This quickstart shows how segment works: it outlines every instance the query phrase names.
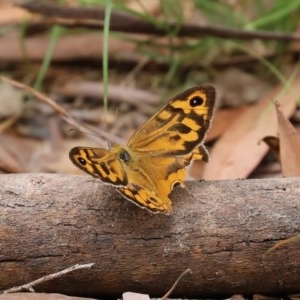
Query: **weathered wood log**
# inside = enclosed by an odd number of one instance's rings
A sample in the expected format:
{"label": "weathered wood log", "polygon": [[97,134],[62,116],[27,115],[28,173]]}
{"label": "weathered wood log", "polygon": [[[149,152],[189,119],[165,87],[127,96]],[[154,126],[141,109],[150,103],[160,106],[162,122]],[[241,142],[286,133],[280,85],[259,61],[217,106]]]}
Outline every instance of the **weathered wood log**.
{"label": "weathered wood log", "polygon": [[[247,294],[252,293],[284,294],[299,292],[300,272],[300,262],[299,239],[284,240],[294,236],[300,231],[300,178],[197,182],[187,183],[187,189],[176,188],[172,195],[174,211],[172,215],[152,215],[125,200],[110,186],[104,186],[100,181],[87,176],[74,176],[42,174],[0,175],[0,290],[23,284],[78,263],[96,263],[92,269],[75,272],[36,287],[36,291],[55,292],[75,295],[120,296],[123,292],[132,291],[162,296],[186,268],[191,268],[193,273],[182,280],[174,292],[174,296],[218,296],[239,293]],[[278,244],[276,249],[270,248]]]}

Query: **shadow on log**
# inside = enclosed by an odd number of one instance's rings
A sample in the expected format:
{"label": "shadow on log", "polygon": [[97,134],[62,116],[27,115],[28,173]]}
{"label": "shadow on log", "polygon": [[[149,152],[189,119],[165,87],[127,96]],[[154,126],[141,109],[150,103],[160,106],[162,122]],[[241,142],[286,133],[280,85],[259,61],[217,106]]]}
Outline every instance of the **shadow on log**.
{"label": "shadow on log", "polygon": [[300,238],[281,245],[272,251],[267,251],[278,243],[298,234],[300,227],[300,179],[292,178],[187,183],[187,189],[176,188],[172,195],[174,212],[171,216],[153,215],[123,199],[114,189],[88,176],[71,176],[43,174],[0,175],[0,286],[1,290],[29,282],[50,273],[56,272],[78,263],[96,263],[92,269],[75,272],[36,287],[36,291],[55,292],[74,295],[97,296],[118,296],[127,291],[146,293],[152,296],[162,296],[185,269],[190,268],[194,272],[180,282],[172,296],[203,297],[216,297],[240,293],[285,294],[299,292],[300,272]]}

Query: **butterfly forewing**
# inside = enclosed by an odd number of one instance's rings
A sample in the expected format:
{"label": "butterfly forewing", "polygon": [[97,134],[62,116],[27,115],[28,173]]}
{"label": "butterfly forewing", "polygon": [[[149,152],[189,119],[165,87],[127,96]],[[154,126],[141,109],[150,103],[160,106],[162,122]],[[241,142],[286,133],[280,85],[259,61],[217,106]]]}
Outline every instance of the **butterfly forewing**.
{"label": "butterfly forewing", "polygon": [[108,150],[100,148],[84,147],[76,147],[71,150],[69,156],[72,162],[79,168],[97,178],[99,178],[103,181],[115,185],[127,185],[128,181],[127,175],[122,165],[118,159],[117,159],[115,154]]}
{"label": "butterfly forewing", "polygon": [[215,97],[215,90],[210,84],[191,88],[183,92],[170,100],[168,104],[164,107],[155,115],[139,130],[135,133],[128,143],[128,146],[137,151],[142,152],[151,152],[157,156],[170,156],[183,155],[192,152],[195,147],[203,142],[207,131],[210,127],[214,107]]}

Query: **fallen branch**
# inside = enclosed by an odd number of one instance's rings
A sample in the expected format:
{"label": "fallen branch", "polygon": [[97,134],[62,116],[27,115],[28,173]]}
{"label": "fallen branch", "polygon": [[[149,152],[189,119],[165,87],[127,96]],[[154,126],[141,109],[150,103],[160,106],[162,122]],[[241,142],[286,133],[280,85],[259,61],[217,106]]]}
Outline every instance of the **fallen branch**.
{"label": "fallen branch", "polygon": [[59,277],[35,287],[37,291],[106,296],[114,297],[131,290],[155,296],[163,295],[167,287],[173,285],[174,275],[181,273],[183,266],[193,270],[193,274],[183,279],[174,292],[174,297],[182,295],[190,297],[230,295],[235,294],[290,294],[299,292],[300,266],[299,239],[293,239],[268,252],[273,246],[294,236],[300,231],[300,201],[299,196],[300,178],[225,181],[187,182],[187,189],[176,188],[172,194],[174,213],[169,216],[150,214],[122,198],[113,187],[105,185],[89,176],[72,176],[48,174],[13,174],[0,176],[0,229],[0,286],[4,290],[52,273],[66,265],[71,265],[79,261],[93,261],[96,265],[87,273],[77,272],[65,275],[63,282]]}
{"label": "fallen branch", "polygon": [[[111,15],[110,30],[124,32],[142,34],[150,34],[164,36],[168,34],[168,32],[176,32],[176,35],[180,37],[192,37],[213,36],[221,38],[227,38],[245,40],[253,39],[272,40],[280,40],[285,41],[300,40],[300,34],[288,34],[283,32],[259,31],[243,30],[231,28],[226,28],[222,26],[191,24],[184,24],[178,28],[178,23],[167,23],[163,22],[158,25],[156,25],[121,11],[114,10]],[[89,8],[65,6],[51,4],[27,3],[18,5],[20,7],[34,13],[39,13],[52,18],[51,23],[66,26],[81,26],[87,28],[93,28],[97,30],[103,28],[104,10],[103,8]]]}

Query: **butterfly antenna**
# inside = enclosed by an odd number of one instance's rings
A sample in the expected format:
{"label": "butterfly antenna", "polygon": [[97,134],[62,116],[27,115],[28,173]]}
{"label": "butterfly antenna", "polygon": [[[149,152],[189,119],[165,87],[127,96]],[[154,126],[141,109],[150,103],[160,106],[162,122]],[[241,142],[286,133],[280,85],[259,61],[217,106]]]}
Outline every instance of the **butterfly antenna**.
{"label": "butterfly antenna", "polygon": [[76,129],[72,128],[68,130],[70,132],[81,133],[86,135],[95,137],[99,138],[99,136],[97,136],[97,135],[90,132],[83,131]]}

